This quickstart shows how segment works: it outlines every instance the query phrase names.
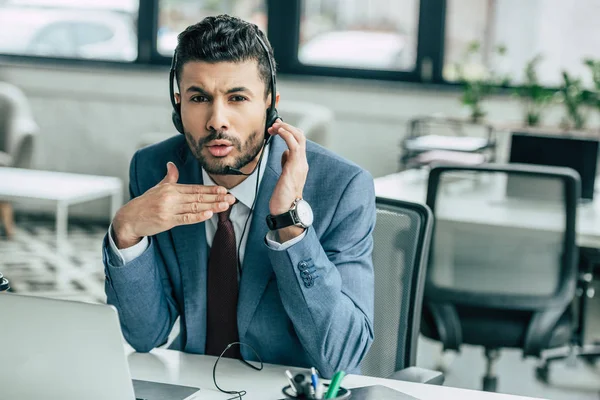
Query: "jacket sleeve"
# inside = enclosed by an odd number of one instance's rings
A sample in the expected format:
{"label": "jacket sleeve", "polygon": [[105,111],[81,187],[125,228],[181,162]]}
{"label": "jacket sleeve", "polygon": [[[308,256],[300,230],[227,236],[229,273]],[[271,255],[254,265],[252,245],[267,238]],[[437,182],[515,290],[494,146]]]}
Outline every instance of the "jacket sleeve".
{"label": "jacket sleeve", "polygon": [[373,243],[372,233],[375,225],[376,212],[373,180],[366,171],[361,171],[352,178],[342,195],[330,225],[322,236],[318,237],[313,227],[308,228],[304,239],[283,251],[269,250],[269,256],[275,272],[283,305],[292,322],[302,344],[314,364],[325,377],[330,377],[339,370],[358,371],[360,362],[366,354],[373,340],[374,298],[374,277],[372,257]]}
{"label": "jacket sleeve", "polygon": [[[105,271],[105,290],[107,297],[107,303],[115,306],[118,312],[123,334],[128,343],[138,352],[147,352],[165,343],[179,313],[170,281],[167,275],[164,260],[157,245],[155,237],[149,237],[149,247],[138,257],[127,263],[123,264],[121,258],[111,250],[107,233],[104,239],[102,248]],[[136,173],[138,157],[137,152],[132,159],[130,166],[130,195],[132,199],[141,195]]]}

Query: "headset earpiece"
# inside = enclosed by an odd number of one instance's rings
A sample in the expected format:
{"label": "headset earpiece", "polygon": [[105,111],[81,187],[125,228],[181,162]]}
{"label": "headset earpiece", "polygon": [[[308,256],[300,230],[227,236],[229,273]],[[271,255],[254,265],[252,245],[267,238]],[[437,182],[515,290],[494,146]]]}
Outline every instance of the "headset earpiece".
{"label": "headset earpiece", "polygon": [[184,134],[184,129],[181,117],[181,111],[180,113],[181,105],[177,104],[175,109],[172,112],[172,121],[176,129],[179,133]]}
{"label": "headset earpiece", "polygon": [[266,113],[267,113],[265,129],[265,140],[268,144],[273,135],[269,134],[268,130],[277,120],[280,117],[276,108],[269,108]]}

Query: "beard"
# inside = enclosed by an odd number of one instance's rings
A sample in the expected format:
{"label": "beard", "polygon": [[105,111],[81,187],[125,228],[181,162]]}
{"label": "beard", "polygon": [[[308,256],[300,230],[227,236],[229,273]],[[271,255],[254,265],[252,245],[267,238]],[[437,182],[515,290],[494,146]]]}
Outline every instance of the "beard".
{"label": "beard", "polygon": [[[241,169],[257,157],[263,146],[262,138],[258,131],[254,131],[243,144],[237,137],[228,134],[221,130],[217,131],[213,131],[207,136],[195,142],[193,136],[188,132],[185,133],[185,137],[192,152],[204,170],[209,174],[224,175],[228,173],[228,168]],[[213,158],[213,156],[205,157],[202,151],[205,147],[205,144],[215,140],[226,140],[232,143],[232,146],[237,150],[239,154],[232,162],[228,162],[224,159]]]}

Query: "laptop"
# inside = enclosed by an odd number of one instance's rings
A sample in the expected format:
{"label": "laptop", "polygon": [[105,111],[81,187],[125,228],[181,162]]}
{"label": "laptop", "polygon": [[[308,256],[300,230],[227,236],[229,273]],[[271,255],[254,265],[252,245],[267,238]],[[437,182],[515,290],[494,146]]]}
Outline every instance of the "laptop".
{"label": "laptop", "polygon": [[0,399],[37,400],[41,399],[80,400],[133,400],[137,398],[149,400],[186,400],[195,398],[199,389],[181,386],[141,381],[135,381],[135,388],[142,393],[134,393],[134,382],[131,378],[116,309],[110,305],[85,303],[2,293],[0,297]]}

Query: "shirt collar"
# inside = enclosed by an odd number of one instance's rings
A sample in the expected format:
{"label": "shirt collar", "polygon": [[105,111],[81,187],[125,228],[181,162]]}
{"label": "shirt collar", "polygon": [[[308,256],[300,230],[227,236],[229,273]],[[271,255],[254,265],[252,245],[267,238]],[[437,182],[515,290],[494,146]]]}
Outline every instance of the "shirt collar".
{"label": "shirt collar", "polygon": [[[259,187],[267,165],[267,161],[269,157],[270,149],[270,144],[263,149],[264,153],[259,170],[260,174],[258,175],[255,173],[248,177],[238,185],[230,189],[229,192],[240,202],[250,209],[255,199],[257,179]],[[206,171],[202,167],[202,174],[204,185],[209,186],[216,184],[211,178]]]}

